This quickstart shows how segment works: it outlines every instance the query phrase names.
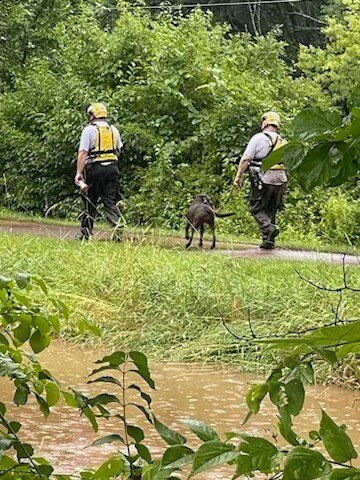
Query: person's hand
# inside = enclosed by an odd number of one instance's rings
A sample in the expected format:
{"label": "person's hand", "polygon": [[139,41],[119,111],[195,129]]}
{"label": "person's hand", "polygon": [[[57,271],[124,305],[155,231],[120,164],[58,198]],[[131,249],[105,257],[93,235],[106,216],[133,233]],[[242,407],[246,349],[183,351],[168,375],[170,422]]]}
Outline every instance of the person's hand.
{"label": "person's hand", "polygon": [[243,185],[243,178],[240,178],[236,177],[233,183],[233,187],[235,187],[241,189]]}
{"label": "person's hand", "polygon": [[74,182],[78,187],[81,180],[82,181],[84,180],[83,175],[82,173],[76,173],[74,180]]}
{"label": "person's hand", "polygon": [[80,187],[81,191],[85,192],[87,191],[89,187],[88,186],[85,182],[82,174],[81,173],[77,173],[74,180],[75,184]]}

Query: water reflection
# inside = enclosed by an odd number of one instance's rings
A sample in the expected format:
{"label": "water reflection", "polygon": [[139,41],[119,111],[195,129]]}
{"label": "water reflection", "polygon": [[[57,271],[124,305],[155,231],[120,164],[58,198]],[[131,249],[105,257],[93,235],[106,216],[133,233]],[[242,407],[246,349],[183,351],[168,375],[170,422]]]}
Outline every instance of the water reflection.
{"label": "water reflection", "polygon": [[[274,429],[273,424],[276,420],[274,407],[269,403],[264,404],[259,414],[251,418],[246,427],[241,426],[247,410],[244,398],[250,385],[259,380],[257,375],[240,373],[228,367],[187,364],[163,364],[150,366],[157,388],[152,394],[154,414],[164,423],[189,438],[189,445],[194,447],[198,444],[196,437],[189,434],[181,421],[187,418],[193,418],[204,421],[213,427],[220,434],[230,431],[242,431],[254,435],[264,435],[271,440]],[[44,421],[35,403],[31,402],[28,406],[19,408],[9,405],[9,414],[20,420],[23,425],[21,432],[24,439],[36,446],[36,453],[46,457],[54,463],[59,473],[73,472],[78,468],[98,466],[110,453],[117,451],[114,444],[97,447],[88,447],[94,440],[105,434],[118,433],[118,423],[111,421],[103,421],[98,434],[94,434],[87,420],[63,403],[54,407],[48,420]],[[307,432],[319,427],[320,408],[324,408],[336,422],[348,424],[348,431],[355,445],[359,447],[360,441],[359,416],[360,403],[354,401],[359,397],[355,392],[351,392],[335,387],[317,387],[309,389],[303,414],[295,424],[295,429],[306,438]],[[87,377],[93,368],[93,361],[102,356],[99,352],[54,341],[51,348],[40,356],[41,361],[62,383],[92,394],[98,393],[102,387],[86,384]],[[141,423],[144,427],[154,455],[164,452],[165,443],[157,436],[156,432],[146,425],[135,408],[131,413],[134,423]],[[0,378],[1,398],[10,401],[13,394],[10,383]],[[223,470],[195,478],[203,479],[224,480],[232,477]]]}

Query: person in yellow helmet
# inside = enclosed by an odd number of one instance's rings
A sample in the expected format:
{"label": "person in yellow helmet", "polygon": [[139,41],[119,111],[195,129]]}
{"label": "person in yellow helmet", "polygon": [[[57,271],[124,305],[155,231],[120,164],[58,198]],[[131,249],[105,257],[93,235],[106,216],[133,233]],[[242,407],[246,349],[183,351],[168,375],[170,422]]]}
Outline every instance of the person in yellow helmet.
{"label": "person in yellow helmet", "polygon": [[108,222],[115,228],[113,238],[119,240],[121,235],[118,229],[120,214],[117,203],[120,199],[119,194],[119,177],[118,158],[123,145],[118,129],[107,121],[107,109],[103,103],[94,103],[87,108],[87,112],[89,123],[82,131],[78,152],[75,184],[79,186],[83,192],[84,210],[81,219],[81,232],[77,238],[87,240],[93,233],[94,220],[96,215],[98,201],[102,200]]}
{"label": "person in yellow helmet", "polygon": [[275,112],[271,111],[263,114],[261,118],[261,132],[254,135],[250,140],[240,160],[237,172],[232,186],[240,188],[243,186],[243,178],[245,171],[249,172],[251,184],[250,212],[255,219],[262,234],[262,242],[259,248],[270,249],[275,248],[275,239],[279,233],[279,229],[276,223],[276,215],[283,202],[283,197],[287,182],[287,176],[283,164],[274,165],[271,169],[264,173],[262,169],[262,162],[271,152],[286,144],[286,141],[278,132],[280,124],[280,116]]}

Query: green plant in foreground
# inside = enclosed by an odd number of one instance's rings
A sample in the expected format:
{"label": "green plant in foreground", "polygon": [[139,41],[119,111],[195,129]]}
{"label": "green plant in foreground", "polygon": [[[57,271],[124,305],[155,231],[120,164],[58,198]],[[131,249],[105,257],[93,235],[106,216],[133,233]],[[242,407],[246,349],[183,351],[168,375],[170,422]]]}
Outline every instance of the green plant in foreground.
{"label": "green plant in foreground", "polygon": [[[68,315],[65,305],[54,300],[43,306],[32,301],[32,285],[30,276],[20,273],[14,279],[0,277],[0,305],[1,325],[0,348],[0,375],[9,378],[15,385],[14,403],[25,406],[30,395],[35,396],[43,415],[49,415],[50,409],[63,396],[66,402],[88,418],[96,432],[99,419],[113,417],[119,420],[119,430],[94,441],[93,445],[116,442],[120,444],[119,451],[96,470],[86,470],[80,473],[81,479],[92,480],[126,479],[131,480],[179,480],[178,474],[190,468],[189,478],[226,463],[234,470],[231,479],[249,477],[259,472],[274,480],[360,480],[360,469],[352,467],[351,461],[358,456],[344,426],[339,426],[323,411],[318,430],[309,431],[309,439],[302,438],[294,431],[292,420],[302,412],[305,396],[305,385],[314,381],[314,361],[319,355],[331,364],[351,353],[359,351],[360,321],[353,321],[347,324],[336,321],[334,325],[320,328],[298,338],[280,338],[255,341],[268,343],[271,347],[288,351],[264,382],[251,388],[246,399],[249,410],[248,418],[259,411],[261,403],[267,394],[278,410],[278,432],[290,447],[283,447],[264,438],[249,435],[244,432],[228,432],[223,439],[210,427],[204,423],[191,419],[185,421],[186,425],[203,442],[197,450],[190,448],[185,437],[163,425],[151,412],[151,398],[142,385],[155,388],[144,353],[116,351],[97,361],[98,366],[92,373],[90,383],[103,383],[119,390],[119,395],[107,392],[88,397],[75,390],[64,390],[48,370],[42,368],[34,355],[48,347],[53,333],[59,332],[59,317]],[[27,480],[56,478],[60,480],[71,480],[79,475],[67,474],[54,474],[53,466],[43,458],[35,457],[32,445],[22,442],[19,433],[22,424],[7,418],[5,405],[0,402],[0,478],[5,480],[20,479]],[[132,423],[128,409],[131,405],[139,409],[168,445],[160,459],[153,459],[142,428]],[[38,276],[32,279],[47,295],[46,286]],[[28,341],[33,353],[27,353],[21,346]],[[114,413],[108,407],[115,404]],[[134,400],[132,393],[141,398]],[[116,374],[110,375],[109,370]]]}

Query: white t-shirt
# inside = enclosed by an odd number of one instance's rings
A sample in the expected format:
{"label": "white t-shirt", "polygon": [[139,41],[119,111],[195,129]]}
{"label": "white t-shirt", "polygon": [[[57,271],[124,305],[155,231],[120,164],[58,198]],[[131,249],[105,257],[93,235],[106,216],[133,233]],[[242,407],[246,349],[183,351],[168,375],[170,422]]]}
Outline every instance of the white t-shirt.
{"label": "white t-shirt", "polygon": [[[262,159],[266,157],[269,153],[271,149],[269,139],[263,132],[259,132],[252,137],[249,142],[243,154],[252,159]],[[285,170],[273,170],[269,169],[264,173],[260,173],[261,181],[266,184],[277,185],[281,185],[287,182],[287,176]],[[275,142],[278,135],[276,132],[270,131],[265,132],[272,137],[272,142]]]}
{"label": "white t-shirt", "polygon": [[[102,126],[110,125],[105,120],[96,120],[91,124],[86,126],[83,130],[81,136],[79,148],[79,152],[82,150],[89,152],[93,147],[94,149],[97,136],[97,130],[95,125]],[[118,129],[113,125],[110,126],[113,132],[116,149],[118,151],[120,151],[123,144]]]}

